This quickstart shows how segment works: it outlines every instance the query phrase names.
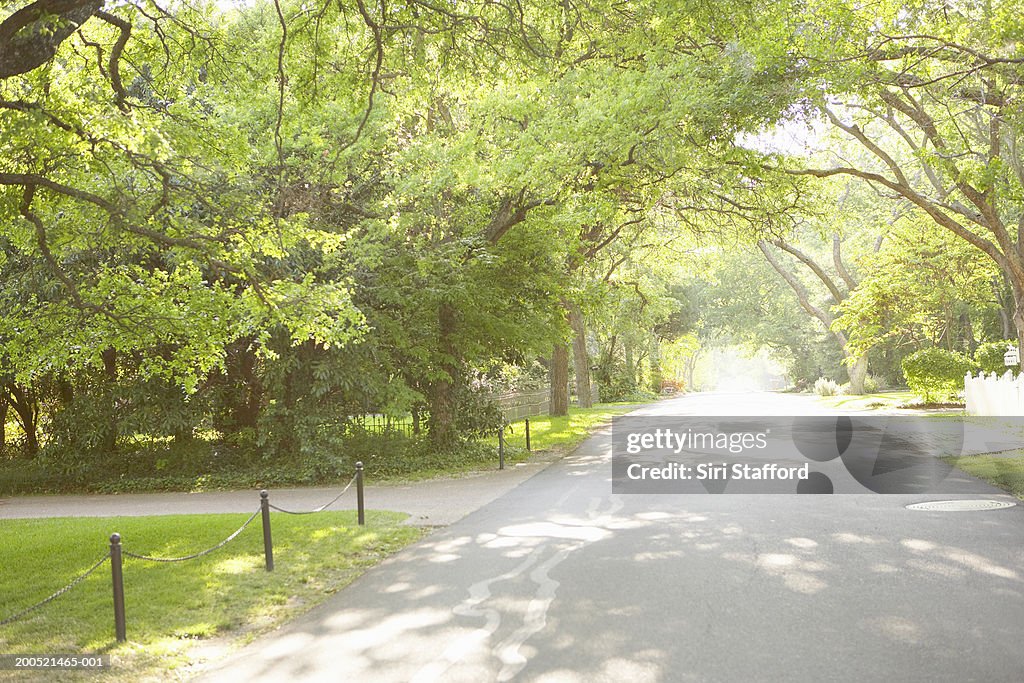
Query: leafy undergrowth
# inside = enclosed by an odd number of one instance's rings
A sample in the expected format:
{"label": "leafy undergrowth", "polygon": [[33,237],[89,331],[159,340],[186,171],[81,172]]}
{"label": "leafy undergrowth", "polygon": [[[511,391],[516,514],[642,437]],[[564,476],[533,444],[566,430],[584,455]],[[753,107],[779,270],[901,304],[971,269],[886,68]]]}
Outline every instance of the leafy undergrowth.
{"label": "leafy undergrowth", "polygon": [[[434,449],[425,438],[409,438],[386,436],[366,436],[342,445],[339,451],[277,458],[264,457],[256,453],[224,448],[221,444],[197,440],[186,448],[167,445],[154,449],[140,448],[130,452],[63,460],[42,456],[33,461],[11,460],[0,461],[0,495],[35,493],[102,493],[227,490],[345,484],[354,475],[356,462],[363,461],[367,478],[378,480],[479,467],[496,458],[493,448],[483,443],[465,443],[442,453]],[[513,450],[508,457],[518,457]]]}
{"label": "leafy undergrowth", "polygon": [[912,403],[904,404],[899,407],[906,409],[925,410],[948,409],[962,409],[965,407],[965,403],[950,402],[916,402]]}
{"label": "leafy undergrowth", "polygon": [[[39,493],[103,493],[224,490],[343,485],[352,478],[357,460],[364,463],[367,481],[406,481],[453,475],[494,468],[498,464],[497,435],[438,451],[425,436],[375,435],[364,434],[345,439],[332,450],[283,458],[263,457],[255,447],[198,439],[184,445],[165,442],[141,445],[133,450],[111,454],[69,457],[51,454],[28,460],[12,458],[0,459],[0,495]],[[530,418],[532,451],[569,449],[579,444],[589,433],[612,416],[635,409],[636,403],[602,404],[588,409],[571,408],[568,417],[537,416]],[[512,423],[506,435],[506,463],[513,464],[531,457],[526,450],[524,420]]]}
{"label": "leafy undergrowth", "polygon": [[[112,666],[105,672],[46,672],[45,679],[130,681],[152,679],[182,678],[204,659],[220,655],[320,603],[367,569],[423,535],[423,529],[402,525],[405,514],[373,511],[368,515],[366,527],[357,527],[354,512],[328,512],[305,516],[272,515],[275,571],[265,571],[259,516],[230,544],[199,559],[170,564],[126,558],[123,569],[128,642],[115,643],[109,561],[65,595],[0,630],[0,651],[7,653],[111,654]],[[5,521],[0,530],[0,542],[5,560],[0,580],[0,620],[42,599],[90,567],[107,552],[111,532],[122,534],[124,550],[160,557],[187,555],[214,545],[236,530],[249,515],[228,514],[119,518],[64,518]],[[18,680],[41,680],[40,674],[27,672]]]}
{"label": "leafy undergrowth", "polygon": [[[570,449],[575,447],[588,437],[594,430],[614,416],[627,413],[637,408],[638,403],[602,404],[589,409],[570,408],[569,415],[557,417],[545,416],[530,417],[531,450],[562,449]],[[525,419],[511,423],[512,430],[506,435],[506,444],[525,448]],[[492,443],[496,443],[496,439],[491,439]]]}

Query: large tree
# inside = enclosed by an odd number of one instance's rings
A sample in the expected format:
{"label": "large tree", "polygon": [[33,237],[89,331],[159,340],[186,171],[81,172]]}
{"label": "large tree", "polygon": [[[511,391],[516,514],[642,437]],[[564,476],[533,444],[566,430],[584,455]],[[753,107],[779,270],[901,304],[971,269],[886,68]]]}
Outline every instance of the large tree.
{"label": "large tree", "polygon": [[1024,80],[1024,25],[1019,20],[1019,4],[1009,1],[957,4],[924,2],[910,6],[894,2],[863,6],[838,0],[821,3],[801,20],[801,31],[788,39],[795,72],[803,85],[807,103],[829,124],[860,145],[868,155],[860,161],[837,157],[832,163],[812,166],[788,165],[788,173],[821,177],[846,176],[862,179],[896,201],[909,203],[930,220],[983,252],[1001,269],[1011,287],[1015,302],[1014,321],[1018,338],[1024,336],[1024,165],[1020,153],[1024,130],[1020,101]]}
{"label": "large tree", "polygon": [[757,246],[769,264],[786,282],[796,296],[801,308],[816,319],[834,335],[843,353],[850,382],[850,393],[863,395],[868,368],[867,355],[855,352],[843,330],[836,328],[834,316],[829,305],[819,306],[812,299],[808,289],[794,272],[782,262],[769,244],[790,255],[811,273],[820,285],[826,288],[830,296],[830,305],[840,305],[858,285],[842,258],[840,235],[832,234],[833,258],[836,276],[828,272],[816,259],[788,241],[780,238],[769,240],[758,239]]}

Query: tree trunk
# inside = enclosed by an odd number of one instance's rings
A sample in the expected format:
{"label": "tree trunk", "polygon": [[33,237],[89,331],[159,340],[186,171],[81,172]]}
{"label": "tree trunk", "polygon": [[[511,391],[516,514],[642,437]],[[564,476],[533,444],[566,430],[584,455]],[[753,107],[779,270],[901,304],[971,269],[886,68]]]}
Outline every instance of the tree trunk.
{"label": "tree trunk", "polygon": [[104,368],[105,385],[102,391],[103,399],[106,403],[106,413],[107,424],[103,426],[102,441],[102,449],[108,453],[116,452],[119,433],[118,409],[116,404],[117,382],[117,351],[113,348],[107,348],[100,353]]}
{"label": "tree trunk", "polygon": [[1013,319],[1016,335],[1018,349],[1024,348],[1024,294],[1019,286],[1013,285],[1015,309]]}
{"label": "tree trunk", "polygon": [[637,384],[636,371],[634,360],[632,343],[628,339],[624,339],[623,342],[624,363],[626,374],[627,383],[630,390],[634,390]]}
{"label": "tree trunk", "polygon": [[74,399],[75,393],[72,381],[67,376],[60,376],[57,381],[58,394],[60,401],[60,405],[62,409],[70,408]]}
{"label": "tree trunk", "polygon": [[195,436],[194,426],[190,425],[182,426],[175,429],[172,435],[173,441],[178,444],[188,444],[194,442]]}
{"label": "tree trunk", "polygon": [[553,348],[550,371],[550,416],[563,416],[568,414],[568,390],[569,356],[567,345],[558,342]]}
{"label": "tree trunk", "polygon": [[977,347],[977,341],[974,334],[973,325],[971,322],[970,317],[967,313],[960,314],[960,325],[962,332],[961,336],[965,351],[969,356],[973,357]]}
{"label": "tree trunk", "polygon": [[852,363],[847,366],[850,383],[850,394],[861,395],[865,393],[865,384],[868,368],[868,360],[866,356],[861,356]]}
{"label": "tree trunk", "polygon": [[240,400],[232,406],[232,425],[235,429],[250,428],[255,428],[258,423],[263,401],[263,387],[256,370],[256,356],[248,347],[250,341],[246,339],[235,352],[233,369],[240,384]]}
{"label": "tree trunk", "polygon": [[576,392],[578,404],[581,408],[589,408],[593,406],[593,398],[591,392],[590,360],[586,345],[586,333],[585,322],[578,305],[566,301],[565,305],[568,311],[568,320],[573,332],[573,357],[576,387]]}
{"label": "tree trunk", "polygon": [[445,380],[436,380],[431,385],[429,393],[429,434],[432,445],[442,449],[447,449],[454,443],[455,439],[453,402],[451,397],[452,389],[451,381]]}
{"label": "tree trunk", "polygon": [[438,315],[440,350],[445,358],[442,362],[443,377],[432,382],[428,390],[429,408],[429,434],[432,444],[441,449],[448,449],[458,440],[454,425],[455,419],[453,388],[457,370],[455,363],[457,352],[452,337],[456,324],[456,312],[452,304],[442,303],[438,309]]}
{"label": "tree trunk", "polygon": [[6,390],[0,390],[0,455],[2,455],[6,447],[6,424],[9,407],[6,395]]}
{"label": "tree trunk", "polygon": [[1002,327],[1002,339],[1008,339],[1014,336],[1012,318],[1004,308],[1000,307],[999,314]]}
{"label": "tree trunk", "polygon": [[[815,306],[810,300],[808,291],[794,275],[785,269],[768,248],[765,240],[758,240],[758,246],[768,262],[784,279],[796,295],[800,305],[806,312],[820,321],[826,330],[830,331],[837,341],[845,358],[849,360],[852,356],[848,349],[848,340],[843,332],[832,329],[833,316],[826,310]],[[867,359],[866,354],[847,365],[850,379],[850,393],[855,394],[864,394],[864,382],[867,372]],[[825,282],[831,292],[841,301],[843,297],[838,288],[818,266],[811,269]],[[797,256],[800,260],[809,265],[814,262],[808,257],[790,246],[779,245]]]}
{"label": "tree trunk", "polygon": [[660,349],[660,343],[656,334],[652,333],[650,339],[650,347],[649,352],[651,372],[651,390],[659,394],[661,394],[663,377],[661,364]]}
{"label": "tree trunk", "polygon": [[38,418],[38,408],[34,394],[28,389],[23,389],[16,384],[10,382],[7,387],[10,405],[14,410],[18,421],[26,438],[26,455],[30,458],[34,457],[39,451],[39,445],[37,428]]}
{"label": "tree trunk", "polygon": [[237,433],[246,428],[255,429],[258,425],[263,408],[264,387],[263,382],[257,370],[257,359],[250,347],[254,339],[244,336],[226,347],[226,355],[222,374],[211,382],[224,389],[215,393],[218,397],[214,416],[214,426],[225,435]]}
{"label": "tree trunk", "polygon": [[684,384],[683,389],[686,391],[694,391],[694,380],[695,370],[702,350],[699,347],[686,361],[684,367]]}
{"label": "tree trunk", "polygon": [[1014,303],[1012,293],[1008,291],[1007,280],[1005,276],[1002,278],[993,278],[991,282],[992,288],[996,301],[999,306],[998,310],[1002,327],[1002,339],[1010,339],[1014,337],[1014,328],[1012,310]]}

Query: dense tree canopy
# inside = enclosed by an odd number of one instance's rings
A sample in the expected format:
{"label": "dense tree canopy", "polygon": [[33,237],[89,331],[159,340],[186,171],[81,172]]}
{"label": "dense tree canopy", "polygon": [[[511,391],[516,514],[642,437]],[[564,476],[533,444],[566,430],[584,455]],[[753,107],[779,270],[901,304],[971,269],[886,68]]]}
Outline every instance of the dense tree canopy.
{"label": "dense tree canopy", "polygon": [[[14,420],[24,454],[113,452],[139,434],[186,443],[200,436],[275,456],[336,451],[368,414],[410,420],[440,448],[497,425],[484,397],[510,377],[550,373],[555,410],[565,410],[570,376],[584,406],[594,378],[605,398],[659,390],[715,338],[772,348],[789,362],[794,379],[849,372],[855,388],[869,365],[898,381],[899,357],[931,343],[964,350],[1008,335],[1002,320],[1024,330],[1020,89],[1024,24],[1010,2],[954,7],[947,3],[747,2],[384,3],[271,0],[230,3],[14,0],[0,11],[0,427]],[[801,131],[810,154],[766,144],[779,131]]]}

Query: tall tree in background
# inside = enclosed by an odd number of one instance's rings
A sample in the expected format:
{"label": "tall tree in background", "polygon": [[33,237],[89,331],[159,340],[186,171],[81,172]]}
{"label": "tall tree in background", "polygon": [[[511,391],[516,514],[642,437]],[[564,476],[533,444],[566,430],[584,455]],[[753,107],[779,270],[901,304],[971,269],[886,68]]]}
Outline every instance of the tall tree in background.
{"label": "tall tree in background", "polygon": [[[810,271],[814,276],[829,291],[831,302],[827,309],[812,302],[809,292],[799,278],[779,260],[770,248],[767,240],[759,239],[757,246],[773,269],[783,278],[795,294],[801,307],[834,335],[844,355],[850,382],[850,393],[863,395],[865,379],[868,371],[868,361],[865,354],[856,353],[842,330],[836,329],[834,316],[830,309],[832,305],[840,305],[858,285],[842,260],[840,235],[834,233],[832,237],[834,266],[839,278],[834,278],[811,256],[784,239],[772,239],[771,244],[794,257]],[[842,287],[836,281],[841,277]]]}
{"label": "tall tree in background", "polygon": [[1010,285],[1015,301],[1014,321],[1018,338],[1024,337],[1024,215],[1019,198],[1024,194],[1024,163],[1019,152],[1024,141],[1024,123],[1019,104],[1024,84],[1024,28],[1017,3],[1009,1],[958,4],[924,3],[912,6],[895,2],[863,6],[837,0],[819,4],[803,21],[805,30],[791,38],[790,49],[803,66],[795,70],[807,78],[805,93],[826,121],[863,147],[871,161],[851,164],[848,159],[837,159],[833,164],[816,167],[789,166],[789,173],[819,177],[850,176],[868,182],[896,201],[910,203],[939,226],[982,251],[1000,268]]}
{"label": "tall tree in background", "polygon": [[1002,308],[992,284],[999,281],[999,269],[982,252],[918,214],[893,224],[883,245],[863,263],[861,285],[835,309],[838,327],[849,330],[849,344],[861,355],[887,348],[898,356],[927,346],[936,346],[972,355],[981,342],[1006,339]]}

